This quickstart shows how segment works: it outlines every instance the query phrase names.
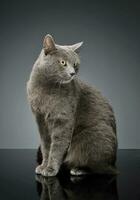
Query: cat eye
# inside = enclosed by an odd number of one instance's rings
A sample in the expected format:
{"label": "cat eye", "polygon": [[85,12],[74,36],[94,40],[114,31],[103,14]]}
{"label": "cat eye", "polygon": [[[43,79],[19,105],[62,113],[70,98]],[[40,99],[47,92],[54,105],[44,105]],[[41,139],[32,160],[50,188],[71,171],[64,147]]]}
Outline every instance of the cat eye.
{"label": "cat eye", "polygon": [[61,65],[66,66],[67,65],[65,61],[66,60],[61,60],[60,63]]}

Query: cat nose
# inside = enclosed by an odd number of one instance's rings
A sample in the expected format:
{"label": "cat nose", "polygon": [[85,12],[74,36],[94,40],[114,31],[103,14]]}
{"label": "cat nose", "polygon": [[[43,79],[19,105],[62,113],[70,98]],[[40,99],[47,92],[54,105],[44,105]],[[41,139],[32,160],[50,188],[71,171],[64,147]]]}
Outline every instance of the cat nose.
{"label": "cat nose", "polygon": [[75,72],[70,73],[71,76],[74,76],[75,74]]}

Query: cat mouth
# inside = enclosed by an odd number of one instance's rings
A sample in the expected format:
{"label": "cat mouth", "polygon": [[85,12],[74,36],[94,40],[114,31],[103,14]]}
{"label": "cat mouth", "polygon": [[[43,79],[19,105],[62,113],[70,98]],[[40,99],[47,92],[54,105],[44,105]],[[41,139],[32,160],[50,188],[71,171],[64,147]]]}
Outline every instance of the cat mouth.
{"label": "cat mouth", "polygon": [[70,78],[71,79],[66,80],[62,80],[62,82],[60,83],[65,84],[69,83],[74,79],[75,75]]}

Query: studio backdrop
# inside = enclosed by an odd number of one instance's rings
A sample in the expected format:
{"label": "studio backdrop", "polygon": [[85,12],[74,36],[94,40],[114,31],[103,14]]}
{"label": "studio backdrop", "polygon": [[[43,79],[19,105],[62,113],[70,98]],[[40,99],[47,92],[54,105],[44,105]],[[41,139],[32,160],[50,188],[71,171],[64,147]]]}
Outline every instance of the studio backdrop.
{"label": "studio backdrop", "polygon": [[140,100],[140,44],[140,5],[139,1],[102,1],[98,0],[86,1],[76,1],[72,0],[68,1],[51,1],[45,0],[39,1],[29,0],[31,1],[7,0],[1,4],[2,8],[0,14],[1,25],[0,50],[0,125],[0,148],[37,148],[39,141],[39,136],[36,125],[26,98],[26,84],[33,65],[42,48],[42,43],[44,36],[48,33],[52,34],[59,44],[72,44],[77,42],[84,41],[84,44],[80,54],[81,60],[81,66],[79,75],[82,79],[91,84],[96,86],[109,100],[114,109],[117,122],[117,127],[119,148],[140,148],[140,130],[139,126],[140,122],[140,108],[139,104]]}

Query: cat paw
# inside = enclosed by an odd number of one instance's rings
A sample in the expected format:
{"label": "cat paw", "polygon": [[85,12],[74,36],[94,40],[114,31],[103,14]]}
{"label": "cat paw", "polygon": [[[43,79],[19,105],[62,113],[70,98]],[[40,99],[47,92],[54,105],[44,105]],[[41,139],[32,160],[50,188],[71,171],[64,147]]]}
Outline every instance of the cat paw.
{"label": "cat paw", "polygon": [[45,167],[45,166],[41,164],[42,165],[38,165],[35,170],[36,175],[37,174],[41,174],[43,170]]}
{"label": "cat paw", "polygon": [[71,168],[70,174],[75,176],[79,176],[89,174],[85,171],[77,168],[73,168],[72,170]]}
{"label": "cat paw", "polygon": [[43,176],[56,176],[58,172],[59,171],[50,167],[47,167],[43,169],[41,173]]}

